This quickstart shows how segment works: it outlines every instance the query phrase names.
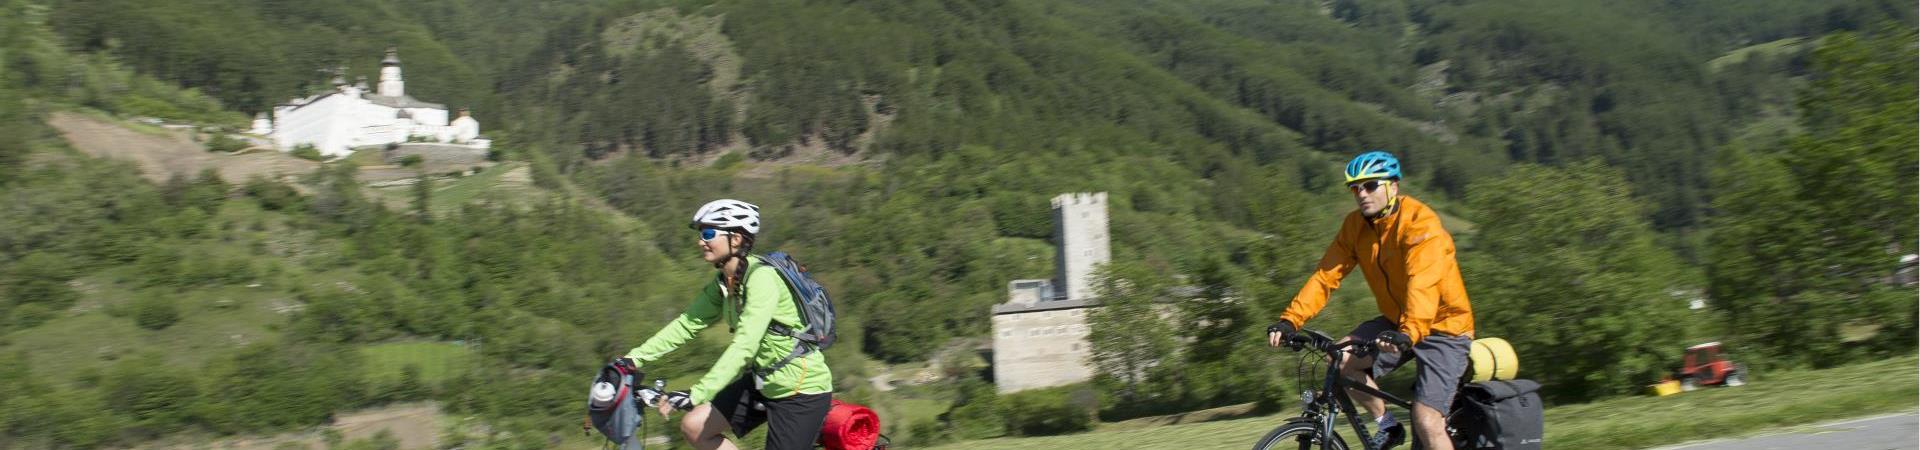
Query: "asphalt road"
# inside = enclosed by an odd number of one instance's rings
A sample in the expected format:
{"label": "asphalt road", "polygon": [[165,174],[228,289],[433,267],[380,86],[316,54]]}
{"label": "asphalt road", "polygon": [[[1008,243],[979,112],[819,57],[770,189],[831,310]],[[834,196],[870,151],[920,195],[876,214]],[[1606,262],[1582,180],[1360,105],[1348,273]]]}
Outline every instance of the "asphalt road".
{"label": "asphalt road", "polygon": [[1705,441],[1660,448],[1656,450],[1758,450],[1781,449],[1866,450],[1920,450],[1920,414],[1909,412],[1905,413],[1860,418],[1809,426],[1791,427],[1775,432],[1745,438]]}

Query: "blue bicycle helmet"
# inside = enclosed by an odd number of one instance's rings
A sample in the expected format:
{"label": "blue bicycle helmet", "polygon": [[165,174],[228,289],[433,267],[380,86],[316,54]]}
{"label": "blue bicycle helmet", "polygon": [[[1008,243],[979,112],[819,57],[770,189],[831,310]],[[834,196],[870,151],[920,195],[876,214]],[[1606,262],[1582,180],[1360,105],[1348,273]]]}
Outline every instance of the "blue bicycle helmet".
{"label": "blue bicycle helmet", "polygon": [[1376,150],[1356,156],[1345,168],[1345,183],[1352,183],[1358,181],[1381,178],[1396,180],[1401,178],[1400,164],[1393,155],[1385,151]]}

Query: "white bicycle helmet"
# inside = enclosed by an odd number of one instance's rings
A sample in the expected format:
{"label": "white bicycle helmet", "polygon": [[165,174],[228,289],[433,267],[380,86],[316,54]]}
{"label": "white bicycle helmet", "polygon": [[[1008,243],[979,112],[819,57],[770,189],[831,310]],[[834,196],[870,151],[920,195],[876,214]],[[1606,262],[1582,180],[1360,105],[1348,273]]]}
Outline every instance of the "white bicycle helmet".
{"label": "white bicycle helmet", "polygon": [[695,229],[706,227],[731,230],[742,230],[749,234],[758,234],[761,225],[758,206],[738,200],[728,199],[720,199],[705,204],[695,213],[689,227]]}

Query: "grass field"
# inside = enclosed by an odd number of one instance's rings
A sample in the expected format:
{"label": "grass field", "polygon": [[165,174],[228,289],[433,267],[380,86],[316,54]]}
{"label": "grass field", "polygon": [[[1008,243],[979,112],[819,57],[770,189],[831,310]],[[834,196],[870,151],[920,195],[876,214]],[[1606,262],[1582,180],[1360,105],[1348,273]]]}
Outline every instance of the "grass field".
{"label": "grass field", "polygon": [[[438,216],[456,212],[464,205],[481,200],[498,200],[509,204],[522,205],[533,204],[544,198],[544,191],[531,187],[525,177],[526,164],[522,163],[505,163],[485,168],[478,173],[459,177],[450,177],[439,175],[433,176],[434,189],[431,199],[431,208]],[[369,191],[389,207],[403,210],[410,209],[415,195],[413,185],[374,188]],[[519,176],[510,175],[518,171]]]}
{"label": "grass field", "polygon": [[[1638,396],[1548,409],[1545,449],[1634,449],[1713,438],[1735,436],[1791,425],[1822,422],[1848,417],[1914,409],[1914,399],[1920,395],[1920,379],[1915,379],[1920,358],[1910,356],[1830,369],[1754,374],[1750,385],[1737,388],[1715,388],[1667,397]],[[1084,434],[1029,438],[1007,438],[960,442],[934,448],[940,450],[978,449],[1101,450],[1138,448],[1221,449],[1245,449],[1293,413],[1289,412],[1270,416],[1144,428],[1107,428]]]}
{"label": "grass field", "polygon": [[362,355],[365,359],[365,366],[369,380],[389,381],[398,380],[406,365],[418,366],[420,381],[431,384],[438,383],[453,374],[472,357],[472,350],[459,344],[446,342],[394,342],[371,345],[360,349]]}
{"label": "grass field", "polygon": [[1797,50],[1810,41],[1806,38],[1800,37],[1792,37],[1736,49],[1712,60],[1707,64],[1710,68],[1716,71],[1725,66],[1743,62],[1752,55],[1764,55],[1768,56],[1786,54]]}
{"label": "grass field", "polygon": [[[524,165],[517,163],[510,163],[490,167],[477,174],[454,179],[437,180],[432,200],[432,207],[436,213],[445,213],[457,210],[461,206],[480,198],[484,193],[501,191],[501,177],[506,173]],[[410,192],[410,188],[402,192]]]}

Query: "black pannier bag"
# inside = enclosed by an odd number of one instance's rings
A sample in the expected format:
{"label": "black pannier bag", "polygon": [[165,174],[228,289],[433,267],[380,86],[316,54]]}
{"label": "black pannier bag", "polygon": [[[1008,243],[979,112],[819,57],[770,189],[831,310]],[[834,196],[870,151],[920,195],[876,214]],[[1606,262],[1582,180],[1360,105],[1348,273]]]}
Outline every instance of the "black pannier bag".
{"label": "black pannier bag", "polygon": [[1529,380],[1474,382],[1462,388],[1447,423],[1458,431],[1457,447],[1467,449],[1537,450],[1542,448],[1544,429],[1544,409],[1538,394],[1539,383]]}

